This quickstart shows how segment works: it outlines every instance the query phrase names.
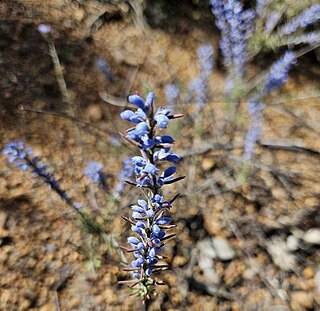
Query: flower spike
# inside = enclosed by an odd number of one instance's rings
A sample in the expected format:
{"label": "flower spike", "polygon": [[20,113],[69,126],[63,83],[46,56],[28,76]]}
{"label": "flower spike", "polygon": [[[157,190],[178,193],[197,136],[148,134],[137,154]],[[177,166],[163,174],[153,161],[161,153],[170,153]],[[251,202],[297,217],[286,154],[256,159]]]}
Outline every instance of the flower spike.
{"label": "flower spike", "polygon": [[170,240],[175,237],[175,234],[169,234],[166,232],[176,226],[171,224],[172,220],[167,214],[179,194],[175,196],[169,201],[164,200],[161,190],[162,186],[176,182],[186,177],[174,177],[177,168],[173,165],[161,170],[158,166],[164,162],[176,164],[181,159],[178,155],[171,153],[171,149],[175,141],[171,136],[165,135],[157,135],[157,129],[162,130],[166,128],[171,120],[179,118],[183,116],[182,114],[172,114],[170,109],[166,109],[161,107],[156,110],[154,108],[154,95],[151,91],[145,100],[138,94],[128,96],[128,101],[132,104],[137,107],[137,111],[126,110],[121,113],[122,119],[130,122],[135,123],[135,127],[127,130],[126,134],[119,133],[124,139],[140,149],[142,155],[132,157],[133,170],[135,175],[135,181],[125,181],[130,184],[142,188],[149,189],[144,193],[148,196],[146,200],[138,200],[138,204],[131,205],[132,213],[132,217],[121,216],[123,219],[132,225],[131,229],[133,233],[127,240],[131,247],[129,248],[121,246],[122,249],[134,255],[134,259],[126,270],[131,272],[134,280],[137,281],[130,287],[135,287],[139,285],[138,293],[142,296],[144,301],[150,300],[154,285],[164,285],[164,283],[155,279],[153,275],[169,268],[162,260],[166,257],[161,255],[164,245]]}

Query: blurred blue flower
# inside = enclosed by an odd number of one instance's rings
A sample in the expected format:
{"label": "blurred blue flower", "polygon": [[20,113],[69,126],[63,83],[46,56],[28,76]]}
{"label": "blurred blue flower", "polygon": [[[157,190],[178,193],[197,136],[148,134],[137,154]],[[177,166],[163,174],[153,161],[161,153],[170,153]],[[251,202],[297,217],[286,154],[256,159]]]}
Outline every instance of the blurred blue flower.
{"label": "blurred blue flower", "polygon": [[7,156],[8,161],[10,164],[14,164],[19,168],[23,170],[31,170],[36,178],[42,178],[45,183],[49,185],[51,189],[55,191],[66,203],[78,211],[80,206],[79,203],[74,204],[72,200],[64,190],[60,187],[59,183],[56,179],[53,174],[49,172],[47,166],[42,163],[40,157],[36,156],[32,156],[33,152],[31,148],[25,146],[24,142],[20,141],[16,142],[9,142],[2,151],[3,154]]}
{"label": "blurred blue flower", "polygon": [[125,184],[125,181],[130,178],[133,174],[133,170],[132,161],[130,158],[125,158],[123,161],[122,169],[119,174],[118,176],[118,180],[119,180],[115,188],[115,197],[120,197],[123,192]]}
{"label": "blurred blue flower", "polygon": [[100,186],[106,190],[107,188],[106,176],[102,169],[103,169],[103,165],[101,163],[94,161],[88,161],[88,162],[85,168],[84,169],[84,175],[86,176],[94,182],[99,184],[99,186]]}
{"label": "blurred blue flower", "polygon": [[271,91],[282,86],[288,79],[288,73],[291,68],[296,62],[296,54],[289,50],[285,52],[285,53],[281,58],[274,63],[272,65],[269,71],[264,88],[263,94],[265,95]]}
{"label": "blurred blue flower", "polygon": [[179,96],[180,91],[179,87],[175,84],[171,83],[172,84],[168,84],[165,88],[165,93],[167,101],[167,105],[170,109],[174,107],[176,103]]}
{"label": "blurred blue flower", "polygon": [[115,81],[115,77],[109,65],[105,59],[101,57],[97,57],[95,60],[95,64],[98,69],[109,81],[113,82]]}
{"label": "blurred blue flower", "polygon": [[44,24],[40,24],[38,27],[38,30],[40,33],[45,35],[53,32],[53,30],[51,26],[49,25]]}
{"label": "blurred blue flower", "polygon": [[302,29],[314,23],[319,20],[320,20],[320,4],[315,4],[308,8],[295,18],[290,21],[281,28],[280,33],[283,34],[288,35],[294,33],[297,29]]}

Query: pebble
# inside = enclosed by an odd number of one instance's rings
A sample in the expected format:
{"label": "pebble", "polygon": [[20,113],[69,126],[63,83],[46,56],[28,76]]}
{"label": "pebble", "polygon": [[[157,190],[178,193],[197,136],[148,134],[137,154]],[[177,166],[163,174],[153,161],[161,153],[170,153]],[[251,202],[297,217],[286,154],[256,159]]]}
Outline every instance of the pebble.
{"label": "pebble", "polygon": [[314,277],[315,273],[314,269],[311,267],[306,267],[302,272],[303,276],[307,279],[310,279]]}
{"label": "pebble", "polygon": [[272,258],[273,262],[280,268],[284,271],[289,271],[294,269],[296,264],[296,260],[294,255],[290,253],[286,242],[278,238],[274,238],[274,239],[267,243],[267,249]]}
{"label": "pebble", "polygon": [[44,248],[45,248],[45,251],[51,253],[55,252],[57,248],[56,247],[55,245],[51,244],[46,244]]}
{"label": "pebble", "polygon": [[314,197],[307,197],[304,202],[307,208],[308,207],[317,207],[319,204],[319,199]]}
{"label": "pebble", "polygon": [[42,305],[39,309],[39,311],[51,311],[56,309],[56,305],[52,302],[49,302],[44,305]]}
{"label": "pebble", "polygon": [[210,158],[207,158],[203,159],[203,160],[201,164],[202,168],[204,171],[208,171],[212,169],[215,165],[216,164],[214,160],[215,159]]}
{"label": "pebble", "polygon": [[217,256],[220,260],[224,261],[228,261],[233,259],[235,257],[235,253],[227,239],[226,239],[219,237],[214,237],[216,238],[212,238],[212,244],[217,254]]}
{"label": "pebble", "polygon": [[199,241],[197,245],[199,250],[201,254],[206,256],[207,257],[211,259],[213,259],[217,257],[217,254],[215,248],[213,247],[212,240],[208,239],[204,239],[204,240]]}
{"label": "pebble", "polygon": [[301,310],[301,307],[308,309],[312,309],[313,307],[313,298],[312,294],[302,291],[296,291],[298,292],[293,292],[291,296],[291,304],[294,310]]}
{"label": "pebble", "polygon": [[309,244],[320,245],[320,228],[310,228],[303,236],[303,241]]}
{"label": "pebble", "polygon": [[203,273],[206,281],[206,283],[214,284],[218,284],[220,283],[220,279],[213,266],[213,263],[211,259],[207,257],[203,256],[200,256],[198,260],[198,264],[200,269]]}
{"label": "pebble", "polygon": [[187,259],[185,257],[177,255],[177,256],[174,257],[172,264],[175,267],[179,267],[183,266],[187,263]]}
{"label": "pebble", "polygon": [[103,117],[103,112],[101,107],[99,106],[101,105],[93,104],[86,109],[86,114],[88,118],[92,121],[98,121],[102,119]]}
{"label": "pebble", "polygon": [[286,241],[288,250],[292,252],[297,251],[299,248],[299,239],[293,235],[289,235],[291,236],[288,236]]}

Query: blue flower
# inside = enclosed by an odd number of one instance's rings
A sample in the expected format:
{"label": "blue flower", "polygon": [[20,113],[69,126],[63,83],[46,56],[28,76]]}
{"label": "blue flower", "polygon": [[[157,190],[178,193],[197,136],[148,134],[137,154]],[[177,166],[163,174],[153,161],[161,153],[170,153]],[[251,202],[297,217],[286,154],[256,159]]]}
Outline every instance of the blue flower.
{"label": "blue flower", "polygon": [[263,91],[259,94],[249,99],[248,104],[248,109],[250,120],[249,128],[246,135],[245,139],[244,154],[243,156],[246,161],[250,161],[252,158],[255,146],[260,136],[261,132],[261,115],[263,107],[263,99],[267,94],[273,90],[281,87],[288,79],[288,73],[290,69],[296,62],[296,56],[294,52],[288,50],[283,56],[272,65],[266,78],[266,81],[263,87]]}
{"label": "blue flower", "polygon": [[281,58],[272,65],[269,71],[264,88],[264,94],[266,94],[273,90],[282,86],[288,79],[288,73],[290,69],[296,62],[296,54],[289,50],[285,52],[285,53]]}
{"label": "blue flower", "polygon": [[278,23],[282,16],[283,15],[279,12],[271,12],[267,17],[267,19],[265,23],[264,30],[266,34],[270,34],[274,29]]}
{"label": "blue flower", "polygon": [[53,30],[51,26],[50,25],[40,24],[38,27],[38,31],[42,34],[46,35],[53,32]]}
{"label": "blue flower", "polygon": [[129,110],[124,110],[126,111],[123,111],[120,115],[122,119],[133,122],[134,123],[140,123],[141,121],[133,111]]}
{"label": "blue flower", "polygon": [[136,95],[132,95],[128,96],[128,101],[137,107],[142,109],[143,111],[145,107],[145,105],[144,100],[138,95],[134,94]]}
{"label": "blue flower", "polygon": [[133,270],[132,277],[139,280],[137,284],[142,283],[145,287],[150,280],[150,276],[153,274],[153,270],[157,268],[158,259],[163,257],[158,255],[164,244],[164,239],[168,239],[165,232],[174,226],[170,225],[171,219],[165,215],[171,207],[171,201],[165,201],[161,193],[161,189],[162,185],[175,181],[173,177],[176,171],[176,167],[172,166],[164,170],[159,178],[158,176],[159,172],[158,164],[162,161],[168,161],[174,163],[179,163],[180,157],[170,151],[175,141],[170,135],[156,135],[157,128],[162,129],[166,128],[170,120],[178,117],[178,115],[171,115],[171,109],[160,108],[154,113],[154,93],[149,93],[145,101],[138,95],[133,95],[128,97],[129,101],[139,108],[135,111],[126,110],[121,113],[121,117],[125,120],[136,123],[135,128],[128,130],[125,139],[140,149],[142,156],[136,156],[132,157],[133,170],[136,178],[136,185],[139,187],[149,188],[145,191],[146,200],[138,200],[138,203],[131,205],[132,218],[124,218],[130,222],[132,231],[137,237],[132,236],[128,238],[128,242],[133,249],[128,249],[129,252],[133,252],[135,259],[131,263]]}
{"label": "blue flower", "polygon": [[157,183],[161,186],[167,182],[172,181],[175,173],[176,171],[176,167],[172,166],[168,168],[167,168],[161,175],[158,179]]}
{"label": "blue flower", "polygon": [[107,189],[107,185],[106,176],[102,169],[103,167],[104,166],[100,163],[95,161],[88,161],[88,162],[84,170],[84,175],[91,179],[94,182],[98,183],[100,187],[101,187],[106,190]]}
{"label": "blue flower", "polygon": [[209,44],[204,44],[199,47],[197,53],[200,63],[200,74],[201,80],[207,80],[211,73],[213,69],[213,65],[214,51],[213,47]]}
{"label": "blue flower", "polygon": [[95,64],[96,66],[101,72],[109,81],[113,82],[115,81],[115,77],[109,65],[105,59],[101,57],[99,57],[95,59]]}
{"label": "blue flower", "polygon": [[169,122],[169,118],[167,117],[170,113],[170,109],[165,109],[159,108],[154,118],[154,119],[156,122],[158,127],[162,129],[166,128]]}
{"label": "blue flower", "polygon": [[125,183],[126,180],[130,178],[133,174],[134,170],[133,169],[132,162],[130,158],[125,158],[123,161],[123,167],[118,176],[118,179],[119,181],[115,188],[115,196],[117,197],[121,195],[124,189]]}
{"label": "blue flower", "polygon": [[95,182],[99,182],[100,178],[100,174],[103,167],[103,166],[101,163],[93,161],[89,161],[87,164],[87,165],[84,170],[84,175],[90,178],[91,180]]}
{"label": "blue flower", "polygon": [[179,96],[180,91],[179,87],[175,84],[168,84],[165,89],[165,93],[167,101],[167,105],[169,108],[173,108],[175,105]]}
{"label": "blue flower", "polygon": [[144,168],[142,171],[142,173],[147,173],[152,175],[156,175],[158,173],[159,169],[156,168],[155,165],[154,165],[150,163],[148,163]]}
{"label": "blue flower", "polygon": [[154,98],[154,94],[155,93],[149,92],[146,98],[145,107],[145,108],[147,112],[150,108],[152,104],[153,105]]}
{"label": "blue flower", "polygon": [[302,29],[314,23],[319,20],[320,20],[320,4],[317,4],[313,5],[304,11],[299,15],[295,18],[289,22],[283,27],[281,28],[280,33],[283,34],[288,35],[293,33],[298,29]]}
{"label": "blue flower", "polygon": [[[231,85],[236,86],[237,84],[242,78],[245,72],[245,65],[248,57],[247,52],[248,39],[254,29],[255,12],[252,9],[244,10],[242,4],[239,0],[210,0],[212,11],[215,16],[215,22],[217,27],[220,31],[221,36],[220,43],[220,48],[222,52],[225,66],[228,70],[229,79],[235,80]],[[229,96],[233,93],[233,89],[226,90],[226,95]]]}
{"label": "blue flower", "polygon": [[23,170],[31,170],[36,178],[42,178],[45,183],[49,185],[51,189],[57,193],[67,204],[79,212],[79,203],[73,203],[73,201],[64,190],[60,187],[59,183],[56,179],[52,173],[48,172],[47,166],[42,163],[40,157],[32,156],[33,152],[31,148],[25,146],[24,142],[20,141],[16,142],[9,142],[3,150],[2,153],[7,156],[9,164],[15,164],[19,168]]}
{"label": "blue flower", "polygon": [[171,218],[167,217],[164,217],[157,219],[156,222],[158,225],[165,225],[171,222]]}
{"label": "blue flower", "polygon": [[142,97],[136,94],[128,96],[128,101],[134,105],[139,108],[144,112],[148,112],[151,106],[153,105],[154,95],[151,91],[147,96],[146,101],[144,101]]}

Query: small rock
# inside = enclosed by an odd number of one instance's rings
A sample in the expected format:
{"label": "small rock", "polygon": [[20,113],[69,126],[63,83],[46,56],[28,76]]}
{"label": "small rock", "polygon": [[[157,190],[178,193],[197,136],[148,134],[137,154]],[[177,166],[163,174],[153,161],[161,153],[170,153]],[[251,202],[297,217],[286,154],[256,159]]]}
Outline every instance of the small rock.
{"label": "small rock", "polygon": [[233,249],[231,248],[230,243],[226,239],[219,237],[214,237],[216,238],[212,238],[212,244],[217,254],[217,256],[220,260],[224,261],[228,261],[231,260],[235,257],[235,253]]}
{"label": "small rock", "polygon": [[304,202],[307,208],[308,207],[317,207],[319,204],[319,199],[314,197],[309,197],[307,198],[306,198]]}
{"label": "small rock", "polygon": [[309,244],[311,244],[320,245],[320,228],[310,228],[303,236],[303,241]]}
{"label": "small rock", "polygon": [[56,305],[52,302],[49,302],[44,305],[42,305],[39,309],[39,311],[51,311],[56,309]]}
{"label": "small rock", "polygon": [[213,264],[212,259],[209,258],[205,256],[201,256],[200,254],[198,261],[198,264],[200,269],[203,273],[206,281],[206,283],[215,284],[219,284],[220,280],[220,279],[215,270],[213,266]]}
{"label": "small rock", "polygon": [[30,305],[31,305],[32,302],[30,300],[26,299],[21,299],[23,300],[19,301],[19,306],[20,310],[28,310]]}
{"label": "small rock", "polygon": [[286,240],[288,250],[292,252],[297,251],[299,248],[299,239],[293,235],[291,235],[287,237],[287,242]]}
{"label": "small rock", "polygon": [[55,245],[51,244],[46,244],[45,247],[44,246],[46,252],[51,253],[55,252],[57,248],[56,247]]}
{"label": "small rock", "polygon": [[288,195],[285,189],[279,188],[273,188],[272,191],[272,195],[275,199],[280,200],[286,200],[288,199]]}
{"label": "small rock", "polygon": [[215,163],[214,159],[210,158],[207,158],[203,159],[203,160],[201,164],[202,168],[204,171],[208,171],[212,169],[215,165]]}
{"label": "small rock", "polygon": [[211,240],[209,239],[204,239],[204,240],[199,241],[197,245],[199,250],[201,254],[211,259],[213,259],[217,257],[217,254],[215,248],[214,248]]}
{"label": "small rock", "polygon": [[200,255],[198,259],[198,263],[200,270],[204,272],[205,271],[212,268],[213,263],[211,259],[203,255]]}
{"label": "small rock", "polygon": [[314,269],[311,267],[306,267],[302,272],[303,276],[307,279],[310,279],[314,277],[315,273]]}
{"label": "small rock", "polygon": [[175,267],[179,267],[183,266],[187,263],[187,259],[185,257],[181,256],[175,256],[173,260],[172,265]]}
{"label": "small rock", "polygon": [[289,252],[287,245],[287,243],[279,238],[274,238],[274,239],[267,243],[267,249],[272,258],[273,262],[280,268],[284,271],[288,271],[293,270],[296,264],[296,260],[294,255]]}
{"label": "small rock", "polygon": [[103,117],[103,112],[100,106],[101,105],[93,104],[86,109],[86,113],[88,118],[93,121],[98,121],[102,119]]}
{"label": "small rock", "polygon": [[308,309],[312,309],[313,307],[313,298],[312,294],[302,291],[296,291],[298,292],[293,292],[291,296],[291,303],[293,308],[295,309],[301,307]]}

